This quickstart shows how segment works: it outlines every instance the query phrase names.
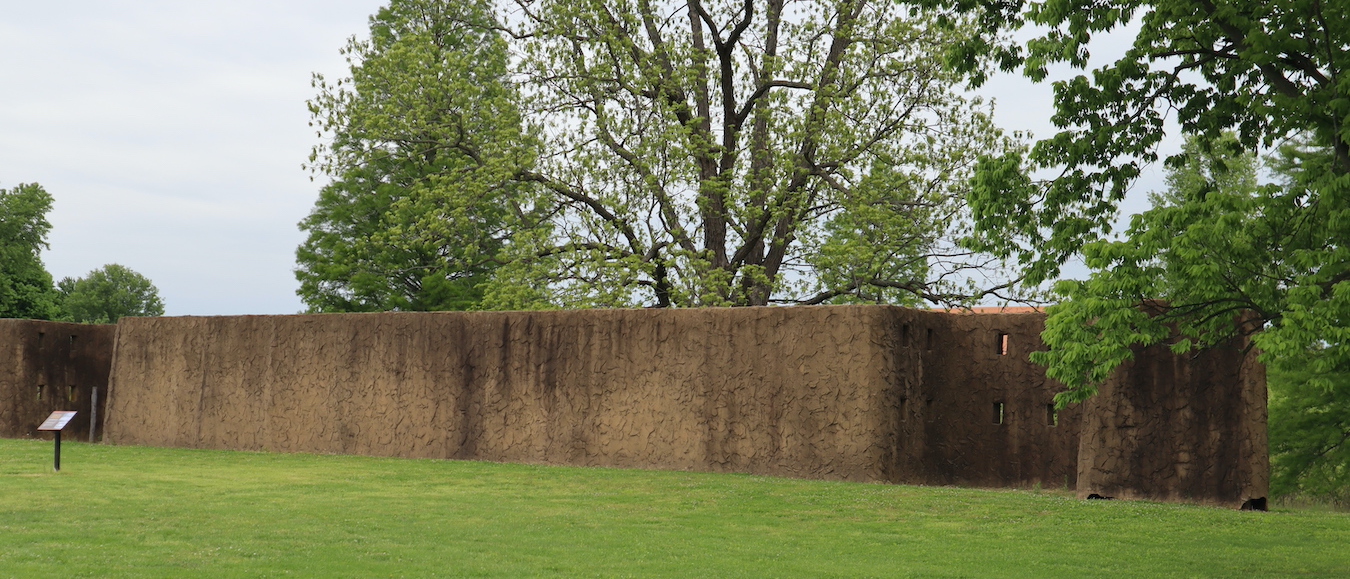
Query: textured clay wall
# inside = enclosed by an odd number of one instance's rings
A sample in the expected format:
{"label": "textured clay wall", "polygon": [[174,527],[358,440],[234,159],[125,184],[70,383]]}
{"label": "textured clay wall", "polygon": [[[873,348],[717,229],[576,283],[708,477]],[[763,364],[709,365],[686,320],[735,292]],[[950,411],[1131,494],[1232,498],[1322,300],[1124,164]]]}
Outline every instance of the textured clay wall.
{"label": "textured clay wall", "polygon": [[400,313],[288,316],[132,319],[122,322],[113,379],[108,440],[121,444],[333,453],[735,472],[865,481],[910,479],[913,464],[897,460],[900,386],[921,384],[920,367],[895,355],[894,307],[832,307],[477,313]]}
{"label": "textured clay wall", "polygon": [[1053,396],[1059,389],[1027,355],[1042,347],[1043,314],[954,314],[880,306],[842,307],[472,313],[415,313],[130,319],[120,323],[106,438],[116,443],[203,448],[356,454],[751,473],[811,478],[995,487],[1039,485],[1115,497],[1235,504],[1264,495],[1268,483],[1263,370],[1237,347],[1179,358],[1162,349],[1143,351],[1087,404],[1054,413]]}
{"label": "textured clay wall", "polygon": [[1269,486],[1265,371],[1244,341],[1192,354],[1174,355],[1165,345],[1136,350],[1134,360],[1124,365],[1097,395],[1085,403],[1085,419],[1078,463],[1078,494],[1082,496],[1193,502],[1222,506],[1264,509]]}
{"label": "textured clay wall", "polygon": [[924,484],[999,487],[1040,485],[1057,488],[1075,488],[1081,410],[1077,406],[1055,413],[1052,398],[1063,387],[1045,377],[1044,369],[1029,362],[1028,354],[1045,347],[1038,336],[1043,328],[1044,314],[957,314],[893,309],[895,316],[912,316],[913,323],[902,323],[900,329],[920,359],[921,371],[917,383],[907,384],[901,428],[912,447],[900,459],[915,476],[904,481]]}
{"label": "textured clay wall", "polygon": [[5,369],[0,375],[0,437],[52,437],[51,433],[39,433],[36,429],[51,412],[59,410],[76,410],[76,418],[62,431],[66,440],[88,440],[94,389],[99,391],[98,433],[106,415],[107,386],[116,326],[75,324],[32,320],[0,319],[0,363]]}

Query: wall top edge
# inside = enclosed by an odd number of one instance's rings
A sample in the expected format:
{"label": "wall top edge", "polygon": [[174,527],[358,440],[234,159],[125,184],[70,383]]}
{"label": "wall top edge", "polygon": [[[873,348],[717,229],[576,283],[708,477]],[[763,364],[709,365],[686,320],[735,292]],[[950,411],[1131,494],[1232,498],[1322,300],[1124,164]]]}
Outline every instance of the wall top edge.
{"label": "wall top edge", "polygon": [[38,325],[80,328],[111,328],[116,326],[116,324],[91,324],[71,322],[17,318],[0,318],[0,325],[16,326],[32,324]]}
{"label": "wall top edge", "polygon": [[974,308],[970,310],[908,308],[903,306],[862,304],[857,305],[783,306],[680,308],[605,308],[558,310],[502,311],[372,312],[338,313],[259,314],[198,316],[167,316],[160,318],[123,318],[118,324],[152,323],[159,320],[300,319],[378,317],[425,317],[438,316],[472,318],[492,318],[529,316],[547,318],[583,316],[606,318],[617,316],[628,317],[702,317],[714,313],[720,316],[751,319],[777,315],[790,316],[795,314],[808,315],[892,315],[905,312],[912,315],[967,316],[974,314],[983,317],[1028,317],[1043,318],[1046,314],[1033,308]]}

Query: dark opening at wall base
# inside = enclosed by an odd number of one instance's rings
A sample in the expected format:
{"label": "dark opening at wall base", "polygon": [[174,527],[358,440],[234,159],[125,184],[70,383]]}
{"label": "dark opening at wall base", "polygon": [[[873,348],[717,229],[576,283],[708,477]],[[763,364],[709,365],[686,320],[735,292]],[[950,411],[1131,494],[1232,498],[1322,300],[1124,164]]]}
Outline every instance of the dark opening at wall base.
{"label": "dark opening at wall base", "polygon": [[1263,512],[1268,511],[1267,497],[1260,497],[1258,498],[1254,498],[1248,499],[1241,505],[1240,510],[1247,511],[1261,511]]}

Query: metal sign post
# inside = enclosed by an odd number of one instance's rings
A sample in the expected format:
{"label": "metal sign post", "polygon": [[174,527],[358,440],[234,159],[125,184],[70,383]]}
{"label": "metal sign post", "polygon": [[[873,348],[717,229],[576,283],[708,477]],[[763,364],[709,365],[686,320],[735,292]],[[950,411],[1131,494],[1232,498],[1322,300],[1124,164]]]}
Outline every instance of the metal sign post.
{"label": "metal sign post", "polygon": [[78,413],[75,411],[55,411],[38,427],[39,431],[54,431],[54,465],[55,471],[60,472],[60,457],[61,431],[73,418]]}

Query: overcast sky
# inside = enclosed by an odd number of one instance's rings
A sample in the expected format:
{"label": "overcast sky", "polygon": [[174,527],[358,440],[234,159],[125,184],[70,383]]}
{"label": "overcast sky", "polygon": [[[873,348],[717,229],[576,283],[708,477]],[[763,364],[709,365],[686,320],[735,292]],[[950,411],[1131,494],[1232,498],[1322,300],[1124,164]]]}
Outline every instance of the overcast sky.
{"label": "overcast sky", "polygon": [[[296,225],[309,211],[320,187],[301,166],[316,140],[304,102],[314,94],[309,78],[316,71],[335,78],[346,70],[338,50],[351,35],[365,35],[368,16],[384,3],[380,0],[80,1],[48,2],[0,0],[0,189],[37,181],[55,197],[50,246],[42,258],[55,278],[80,276],[107,263],[119,263],[147,275],[159,288],[169,315],[266,314],[296,313],[304,308],[295,293],[294,250],[303,238]],[[1002,76],[983,92],[998,97],[1000,125],[1049,136],[1050,88]],[[1130,208],[1141,209],[1145,191],[1162,187],[1156,167],[1136,188]]]}

